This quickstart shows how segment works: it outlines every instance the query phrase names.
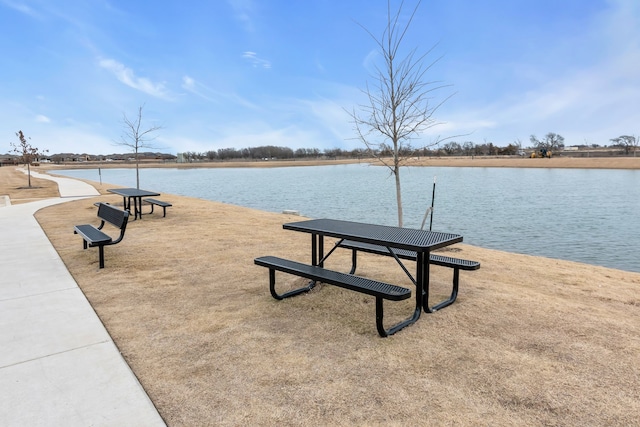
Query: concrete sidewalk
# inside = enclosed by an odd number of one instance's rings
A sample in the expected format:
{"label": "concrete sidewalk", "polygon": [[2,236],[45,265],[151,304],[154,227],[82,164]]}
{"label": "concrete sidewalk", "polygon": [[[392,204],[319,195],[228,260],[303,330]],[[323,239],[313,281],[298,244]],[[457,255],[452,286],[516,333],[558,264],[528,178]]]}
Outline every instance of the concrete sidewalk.
{"label": "concrete sidewalk", "polygon": [[[106,330],[33,216],[36,211],[47,206],[98,194],[95,188],[81,181],[32,173],[32,176],[54,180],[58,183],[61,197],[16,205],[5,204],[0,210],[0,425],[6,426],[165,426],[164,422],[135,376],[120,354]],[[70,239],[74,237],[70,223]]]}

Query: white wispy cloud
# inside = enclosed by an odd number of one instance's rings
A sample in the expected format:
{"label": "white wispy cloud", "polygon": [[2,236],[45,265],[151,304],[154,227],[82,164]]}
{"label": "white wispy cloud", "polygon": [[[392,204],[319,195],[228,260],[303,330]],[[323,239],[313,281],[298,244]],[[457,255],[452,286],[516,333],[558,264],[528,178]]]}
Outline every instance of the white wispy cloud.
{"label": "white wispy cloud", "polygon": [[208,101],[217,103],[228,102],[244,107],[252,109],[258,108],[255,104],[244,98],[234,93],[223,93],[215,90],[187,75],[186,74],[183,78],[182,88],[191,93],[199,97]]}
{"label": "white wispy cloud", "polygon": [[0,4],[2,4],[9,8],[10,8],[27,15],[34,18],[40,18],[39,14],[32,8],[28,5],[23,2],[14,1],[8,0],[0,0]]}
{"label": "white wispy cloud", "polygon": [[137,77],[133,70],[118,62],[112,59],[99,59],[99,66],[114,74],[119,81],[130,87],[158,98],[167,99],[170,97],[164,83],[153,83],[150,79],[143,77]]}
{"label": "white wispy cloud", "polygon": [[348,101],[341,99],[338,101],[334,99],[324,98],[309,100],[300,100],[299,106],[293,105],[297,111],[306,111],[310,120],[318,123],[320,127],[326,129],[333,137],[333,139],[340,141],[346,141],[354,137],[353,127],[351,122],[352,120],[348,113],[343,106]]}
{"label": "white wispy cloud", "polygon": [[37,115],[36,118],[36,122],[41,123],[50,123],[51,121],[52,120],[48,117],[44,115]]}
{"label": "white wispy cloud", "polygon": [[254,32],[254,27],[252,18],[253,12],[255,8],[255,4],[253,0],[227,0],[227,2],[232,8],[234,12],[236,18],[242,25],[245,30],[249,32]]}
{"label": "white wispy cloud", "polygon": [[186,90],[192,91],[194,88],[195,84],[195,80],[189,76],[185,75],[183,78],[183,88],[188,89]]}
{"label": "white wispy cloud", "polygon": [[243,53],[242,57],[248,60],[249,63],[254,67],[258,67],[268,69],[272,68],[271,67],[271,62],[267,60],[263,59],[259,57],[258,56],[256,52],[248,51],[247,51]]}
{"label": "white wispy cloud", "polygon": [[376,74],[376,61],[380,59],[381,56],[379,50],[374,49],[369,51],[369,52],[364,58],[362,64],[364,69],[368,71],[372,75]]}
{"label": "white wispy cloud", "polygon": [[209,88],[198,82],[193,78],[187,75],[183,76],[183,81],[182,88],[193,94],[198,96],[208,101],[216,101],[211,95],[211,91]]}

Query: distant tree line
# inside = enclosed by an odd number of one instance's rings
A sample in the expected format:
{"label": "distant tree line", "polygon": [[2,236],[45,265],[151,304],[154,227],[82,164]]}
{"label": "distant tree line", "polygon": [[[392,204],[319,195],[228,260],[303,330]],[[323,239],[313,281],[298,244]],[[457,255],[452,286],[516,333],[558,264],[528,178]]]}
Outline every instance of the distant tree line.
{"label": "distant tree line", "polygon": [[226,148],[201,152],[186,151],[182,153],[184,160],[189,162],[202,161],[254,160],[282,160],[305,159],[336,158],[358,158],[369,157],[364,149],[344,150],[337,148],[321,150],[316,148],[306,148],[292,149],[288,147],[270,146],[261,146],[238,149],[236,148]]}
{"label": "distant tree line", "polygon": [[[384,148],[372,150],[363,148],[348,150],[337,148],[328,149],[306,148],[292,149],[288,147],[270,146],[239,148],[226,148],[201,152],[186,151],[182,153],[184,160],[188,162],[208,161],[253,160],[337,159],[357,159],[392,156],[391,148]],[[410,144],[403,145],[400,154],[405,157],[466,156],[508,156],[523,155],[525,150],[558,152],[564,150],[564,136],[551,132],[546,134],[544,138],[539,139],[534,135],[530,135],[530,145],[525,149],[521,140],[517,140],[504,146],[500,146],[486,140],[480,144],[469,141],[459,142],[451,141],[440,146],[416,149]],[[614,143],[608,147],[623,150],[626,155],[636,151],[640,143],[640,137],[632,136],[622,136],[609,140]],[[578,145],[582,148],[600,148],[599,144]]]}
{"label": "distant tree line", "polygon": [[[335,148],[321,150],[316,148],[306,148],[292,149],[288,147],[268,146],[262,146],[238,149],[234,148],[226,148],[201,152],[186,151],[181,154],[186,162],[245,160],[249,161],[258,160],[273,160],[280,159],[284,160],[337,159],[363,159],[378,156],[384,157],[392,155],[391,150],[380,149],[373,152],[365,148],[346,150]],[[506,156],[523,155],[524,150],[537,151],[543,149],[554,152],[562,151],[565,147],[564,139],[560,134],[549,133],[539,140],[534,134],[530,138],[530,145],[525,148],[519,139],[502,147],[488,141],[479,144],[471,141],[458,142],[452,141],[440,146],[417,149],[406,143],[401,149],[401,155],[405,157],[468,156]],[[40,154],[40,160],[44,159],[58,163],[82,161],[124,161],[131,160],[129,154],[92,155],[82,154],[61,153],[49,155]],[[626,155],[635,154],[640,144],[640,136],[623,135],[609,140],[613,143],[606,147],[622,151]],[[155,152],[144,152],[139,154],[141,159],[169,161],[174,160],[176,156]],[[22,157],[7,155],[0,156],[0,164],[23,162]],[[597,144],[580,144],[573,147],[594,149],[603,147]]]}

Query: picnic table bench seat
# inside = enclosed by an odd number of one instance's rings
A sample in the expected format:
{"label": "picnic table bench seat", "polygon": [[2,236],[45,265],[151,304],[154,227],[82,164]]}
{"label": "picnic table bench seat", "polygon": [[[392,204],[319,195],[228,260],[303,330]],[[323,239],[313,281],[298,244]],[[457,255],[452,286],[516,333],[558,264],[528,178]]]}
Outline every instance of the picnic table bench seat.
{"label": "picnic table bench seat", "polygon": [[[343,240],[338,246],[347,249],[351,249],[353,252],[351,274],[354,274],[357,266],[357,251],[360,251],[380,255],[393,256],[385,246],[361,242],[347,240]],[[452,268],[459,270],[476,270],[480,268],[480,263],[476,261],[461,259],[435,254],[430,254],[429,264]],[[393,248],[391,249],[399,258],[409,260],[415,261],[417,257],[416,251]]]}
{"label": "picnic table bench seat", "polygon": [[[376,297],[376,325],[380,336],[386,337],[407,325],[406,321],[386,330],[383,325],[383,300],[399,301],[411,298],[411,290],[406,288],[350,274],[329,270],[322,267],[309,265],[273,256],[265,256],[254,259],[254,264],[269,268],[269,279],[271,295],[276,299],[280,300],[310,291],[315,286],[316,282],[321,282],[370,295]],[[306,278],[312,281],[307,286],[281,294],[275,290],[275,271],[279,271],[289,274]]]}
{"label": "picnic table bench seat", "polygon": [[152,214],[154,210],[154,204],[163,208],[163,217],[166,217],[166,208],[172,206],[172,204],[167,202],[152,198],[147,198],[143,200],[145,201],[145,202],[151,205],[151,210],[148,214]]}
{"label": "picnic table bench seat", "polygon": [[[459,270],[476,270],[480,268],[480,263],[476,261],[461,259],[435,254],[430,254],[429,261],[430,264],[451,268],[453,269],[452,292],[450,298],[431,308],[432,311],[436,311],[453,303],[457,297],[459,285]],[[357,251],[386,256],[393,256],[387,247],[379,245],[349,240],[345,239],[338,243],[339,247],[352,250],[352,266],[350,274],[354,274],[357,267]],[[417,255],[415,251],[402,249],[392,248],[393,253],[399,258],[407,260],[416,261]]]}
{"label": "picnic table bench seat", "polygon": [[[112,206],[106,203],[99,203],[97,215],[101,222],[98,228],[91,224],[74,225],[74,234],[79,234],[83,239],[83,249],[90,247],[99,247],[99,268],[104,268],[104,246],[117,244],[123,239],[127,225],[129,213],[125,211]],[[120,233],[118,237],[114,240],[114,238],[102,231],[103,227],[108,223],[118,229]]]}

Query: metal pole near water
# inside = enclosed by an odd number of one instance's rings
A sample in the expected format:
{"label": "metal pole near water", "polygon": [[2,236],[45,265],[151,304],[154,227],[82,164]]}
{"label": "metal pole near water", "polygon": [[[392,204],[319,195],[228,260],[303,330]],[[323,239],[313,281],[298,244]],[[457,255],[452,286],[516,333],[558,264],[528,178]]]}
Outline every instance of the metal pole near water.
{"label": "metal pole near water", "polygon": [[429,231],[433,230],[432,229],[433,216],[434,206],[435,195],[436,181],[436,176],[434,176],[433,186],[432,193],[432,198],[431,205],[426,211],[422,221],[421,230],[424,229],[424,226],[428,215],[430,215],[430,224]]}

